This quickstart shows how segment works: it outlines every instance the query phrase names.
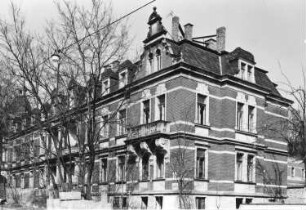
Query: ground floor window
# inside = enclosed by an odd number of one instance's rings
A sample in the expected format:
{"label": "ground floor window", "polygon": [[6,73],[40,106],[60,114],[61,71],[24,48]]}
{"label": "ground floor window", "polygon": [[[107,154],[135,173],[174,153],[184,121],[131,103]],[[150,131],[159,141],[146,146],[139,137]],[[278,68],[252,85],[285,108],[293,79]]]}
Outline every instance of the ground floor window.
{"label": "ground floor window", "polygon": [[113,209],[119,209],[120,207],[120,198],[118,197],[114,197],[113,202]]}
{"label": "ground floor window", "polygon": [[196,197],[196,209],[205,209],[205,197]]}
{"label": "ground floor window", "polygon": [[239,209],[240,206],[243,202],[243,198],[236,198],[236,209]]}
{"label": "ground floor window", "polygon": [[127,197],[114,197],[113,202],[113,209],[127,209],[128,207],[128,202]]}
{"label": "ground floor window", "polygon": [[157,209],[162,209],[163,207],[163,197],[162,196],[158,196],[157,195],[156,200]]}
{"label": "ground floor window", "polygon": [[141,197],[141,209],[147,209],[148,205],[148,197]]}

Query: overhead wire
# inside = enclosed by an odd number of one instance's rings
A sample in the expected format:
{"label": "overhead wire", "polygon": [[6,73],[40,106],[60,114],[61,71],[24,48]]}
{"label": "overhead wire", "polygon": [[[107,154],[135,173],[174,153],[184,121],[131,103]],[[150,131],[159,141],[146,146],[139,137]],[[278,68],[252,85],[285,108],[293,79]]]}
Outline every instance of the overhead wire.
{"label": "overhead wire", "polygon": [[[95,31],[91,33],[90,33],[79,40],[57,50],[59,52],[63,51],[84,40],[91,36],[108,27],[118,22],[119,22],[124,19],[138,11],[151,4],[157,0],[151,0],[151,1],[139,7],[124,15],[110,23],[101,28],[100,28]],[[37,64],[35,67],[36,68],[43,64],[50,59],[49,55],[47,58],[43,59],[43,61]]]}

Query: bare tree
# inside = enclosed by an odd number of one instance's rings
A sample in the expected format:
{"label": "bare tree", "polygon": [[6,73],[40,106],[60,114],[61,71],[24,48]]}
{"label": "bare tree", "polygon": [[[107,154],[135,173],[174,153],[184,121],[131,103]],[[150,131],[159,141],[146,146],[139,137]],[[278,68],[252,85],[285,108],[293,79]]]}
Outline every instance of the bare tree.
{"label": "bare tree", "polygon": [[[124,97],[116,110],[111,113],[107,121],[99,123],[98,118],[100,114],[96,103],[102,93],[108,93],[113,88],[111,84],[102,91],[101,86],[101,80],[107,64],[113,62],[113,68],[117,68],[117,61],[121,61],[127,51],[130,42],[127,35],[126,24],[113,23],[113,18],[111,5],[105,5],[102,1],[93,0],[90,8],[86,9],[76,4],[71,4],[67,1],[57,4],[60,19],[56,22],[49,23],[44,36],[33,35],[26,28],[25,21],[17,7],[12,4],[11,9],[11,22],[0,21],[0,50],[3,65],[20,85],[26,88],[28,98],[33,106],[39,107],[40,112],[37,116],[37,129],[41,131],[41,135],[47,134],[48,138],[44,138],[41,145],[44,149],[48,166],[51,171],[50,159],[55,158],[57,167],[59,171],[59,184],[62,185],[67,175],[71,187],[72,179],[71,164],[74,151],[69,133],[73,129],[77,128],[76,139],[79,157],[80,174],[83,178],[83,184],[87,186],[86,191],[86,198],[91,199],[91,187],[98,142],[101,137],[99,131],[109,123],[117,123],[117,112],[125,102]],[[71,91],[69,86],[72,80],[77,81],[79,90],[83,95],[83,103],[71,105]],[[49,60],[49,56],[55,51],[60,57],[55,67]],[[49,173],[51,181],[58,192],[59,190],[53,173]],[[111,79],[117,82],[118,78],[112,77]],[[50,111],[50,104],[54,105]]]}

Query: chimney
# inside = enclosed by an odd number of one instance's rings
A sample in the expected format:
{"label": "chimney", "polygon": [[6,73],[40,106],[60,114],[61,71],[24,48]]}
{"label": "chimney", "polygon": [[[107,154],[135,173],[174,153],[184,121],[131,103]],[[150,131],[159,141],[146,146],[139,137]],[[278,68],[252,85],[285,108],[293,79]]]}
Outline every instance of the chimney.
{"label": "chimney", "polygon": [[112,71],[116,73],[119,69],[119,63],[121,63],[117,60],[115,61],[113,61],[111,65],[111,67]]}
{"label": "chimney", "polygon": [[179,18],[178,16],[174,16],[172,19],[172,36],[174,41],[178,41],[179,31]]}
{"label": "chimney", "polygon": [[185,39],[192,41],[193,31],[193,25],[190,23],[188,23],[184,25],[185,33]]}
{"label": "chimney", "polygon": [[225,27],[221,27],[216,30],[217,32],[217,39],[216,37],[217,43],[217,51],[220,52],[224,51],[225,49],[226,28]]}

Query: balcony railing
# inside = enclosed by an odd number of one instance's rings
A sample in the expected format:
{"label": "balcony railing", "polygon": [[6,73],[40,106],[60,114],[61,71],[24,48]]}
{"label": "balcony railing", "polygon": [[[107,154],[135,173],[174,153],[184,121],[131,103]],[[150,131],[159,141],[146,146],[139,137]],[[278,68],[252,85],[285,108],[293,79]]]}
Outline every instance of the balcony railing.
{"label": "balcony railing", "polygon": [[127,129],[128,133],[128,139],[133,139],[150,135],[160,133],[168,133],[169,131],[169,123],[166,121],[156,121],[151,123],[139,125],[137,126],[131,127]]}

